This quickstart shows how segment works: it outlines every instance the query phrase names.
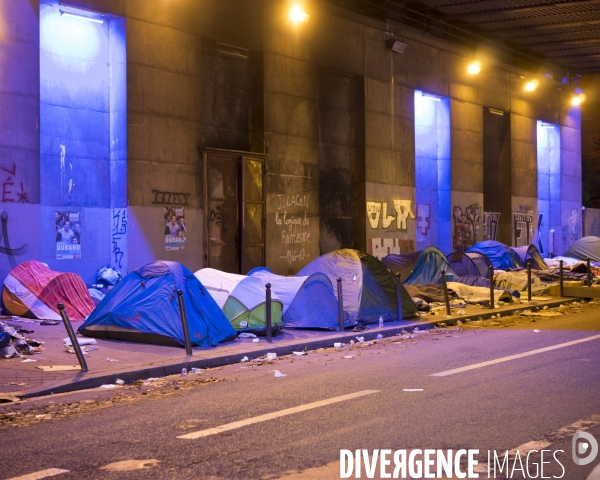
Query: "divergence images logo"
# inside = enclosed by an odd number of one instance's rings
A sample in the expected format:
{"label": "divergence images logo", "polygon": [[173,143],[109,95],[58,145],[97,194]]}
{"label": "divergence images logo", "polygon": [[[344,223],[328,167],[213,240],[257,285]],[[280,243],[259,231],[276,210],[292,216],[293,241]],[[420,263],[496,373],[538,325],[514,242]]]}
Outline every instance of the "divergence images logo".
{"label": "divergence images logo", "polygon": [[[589,464],[595,459],[598,453],[598,444],[595,438],[589,433],[580,431],[575,434],[572,439],[572,457],[575,464],[581,466]],[[580,458],[581,455],[587,455],[581,458]]]}

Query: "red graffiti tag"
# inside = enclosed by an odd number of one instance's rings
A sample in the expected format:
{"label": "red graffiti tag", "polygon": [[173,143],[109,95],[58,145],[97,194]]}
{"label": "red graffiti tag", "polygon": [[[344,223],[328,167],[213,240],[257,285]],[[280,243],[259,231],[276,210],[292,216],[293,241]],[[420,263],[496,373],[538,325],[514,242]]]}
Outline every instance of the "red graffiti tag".
{"label": "red graffiti tag", "polygon": [[2,202],[14,202],[14,198],[12,196],[13,192],[10,188],[15,185],[13,181],[12,183],[12,177],[8,177],[4,183],[3,182],[2,195]]}

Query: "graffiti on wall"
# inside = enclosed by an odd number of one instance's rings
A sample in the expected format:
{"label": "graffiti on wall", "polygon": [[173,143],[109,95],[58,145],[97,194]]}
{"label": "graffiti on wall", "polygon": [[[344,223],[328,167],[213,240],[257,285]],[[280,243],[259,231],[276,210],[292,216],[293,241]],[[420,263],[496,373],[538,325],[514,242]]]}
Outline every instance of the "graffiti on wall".
{"label": "graffiti on wall", "polygon": [[9,219],[9,214],[5,210],[1,210],[0,217],[2,225],[2,234],[3,246],[0,246],[0,253],[7,255],[11,268],[15,268],[17,265],[16,261],[14,257],[20,255],[27,253],[28,249],[27,243],[20,247],[16,248],[11,248],[9,237],[9,227],[12,219]]}
{"label": "graffiti on wall", "polygon": [[483,240],[491,240],[496,241],[498,232],[499,225],[499,221],[500,213],[494,212],[484,212],[483,221]]}
{"label": "graffiti on wall", "polygon": [[388,202],[381,202],[367,201],[366,204],[368,221],[371,228],[375,230],[381,225],[383,229],[387,229],[391,231],[407,231],[407,218],[415,219],[416,218],[411,208],[411,199],[392,199],[393,209],[388,215]]}
{"label": "graffiti on wall", "polygon": [[543,213],[538,213],[538,224],[537,237],[538,249],[541,255],[545,257],[545,249],[543,243],[542,233],[543,221]]}
{"label": "graffiti on wall", "polygon": [[422,242],[426,241],[426,236],[429,230],[430,226],[430,204],[417,204],[417,211],[416,228],[417,226],[416,237],[418,242]]}
{"label": "graffiti on wall", "polygon": [[459,206],[454,206],[453,211],[454,235],[454,244],[453,246],[456,251],[463,252],[465,251],[477,242],[476,237],[479,232],[479,228],[481,213],[481,208],[477,203],[467,206],[463,211],[463,208]]}
{"label": "graffiti on wall", "polygon": [[28,196],[31,190],[26,187],[23,181],[19,181],[17,178],[17,166],[14,161],[10,167],[0,166],[0,171],[4,172],[6,175],[3,179],[2,186],[2,194],[1,201],[7,203],[30,203]]}
{"label": "graffiti on wall", "polygon": [[381,260],[390,254],[403,254],[415,251],[414,240],[402,240],[395,238],[372,238],[368,241],[367,248],[367,252]]}
{"label": "graffiti on wall", "polygon": [[127,256],[127,233],[128,217],[126,208],[115,208],[111,210],[111,266],[116,269],[122,270],[123,268],[127,270],[126,264]]}
{"label": "graffiti on wall", "polygon": [[513,223],[514,245],[517,247],[529,245],[533,236],[534,221],[532,213],[521,213],[513,212]]}
{"label": "graffiti on wall", "polygon": [[165,191],[161,191],[153,189],[152,192],[154,196],[153,204],[158,204],[178,206],[188,206],[188,198],[192,195],[189,193],[171,192]]}
{"label": "graffiti on wall", "polygon": [[568,219],[567,225],[562,225],[562,230],[563,250],[567,249],[577,240],[581,238],[582,226],[582,221],[578,209],[572,209]]}
{"label": "graffiti on wall", "polygon": [[280,259],[285,260],[289,266],[297,261],[302,262],[309,258],[308,247],[311,242],[311,235],[309,231],[310,221],[308,214],[310,195],[306,194],[289,195],[285,194],[276,194],[277,199],[276,202],[277,209],[275,213],[275,225],[280,232],[279,234],[285,254],[280,255]]}

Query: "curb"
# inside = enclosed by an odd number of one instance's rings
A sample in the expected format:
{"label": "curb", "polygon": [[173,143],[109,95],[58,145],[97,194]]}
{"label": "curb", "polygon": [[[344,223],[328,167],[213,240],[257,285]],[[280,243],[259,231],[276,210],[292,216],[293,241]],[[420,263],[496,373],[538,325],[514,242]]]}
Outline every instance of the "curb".
{"label": "curb", "polygon": [[274,346],[249,352],[244,352],[205,359],[192,360],[166,365],[103,375],[65,383],[59,382],[52,386],[25,393],[22,397],[29,398],[60,393],[65,393],[99,387],[104,384],[114,384],[117,379],[123,380],[127,383],[132,383],[138,380],[154,377],[161,377],[178,374],[185,367],[188,371],[192,368],[208,369],[238,363],[246,356],[256,358],[271,353],[275,353],[279,356],[288,355],[294,351],[309,350],[331,347],[337,342],[348,342],[358,336],[364,337],[365,341],[377,339],[377,335],[381,334],[384,338],[393,336],[408,328],[418,327],[420,331],[434,328],[440,323],[444,323],[448,326],[455,326],[458,320],[465,322],[481,319],[488,319],[498,314],[504,316],[530,308],[539,308],[545,306],[552,308],[579,300],[575,298],[563,299],[554,301],[542,302],[535,305],[524,304],[504,310],[495,309],[488,312],[469,315],[455,316],[441,316],[437,320],[417,321],[409,321],[405,324],[381,329],[375,328],[361,332],[351,332],[324,339],[299,342],[292,345]]}

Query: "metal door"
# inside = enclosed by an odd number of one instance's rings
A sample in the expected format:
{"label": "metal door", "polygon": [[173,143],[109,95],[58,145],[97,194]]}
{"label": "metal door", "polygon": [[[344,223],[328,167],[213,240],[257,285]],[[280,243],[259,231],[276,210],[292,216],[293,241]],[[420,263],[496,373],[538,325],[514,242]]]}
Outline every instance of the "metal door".
{"label": "metal door", "polygon": [[205,245],[206,249],[205,266],[232,273],[246,273],[253,268],[264,265],[264,238],[265,216],[264,193],[264,158],[260,155],[220,150],[206,150],[204,155],[205,207],[207,224]]}

